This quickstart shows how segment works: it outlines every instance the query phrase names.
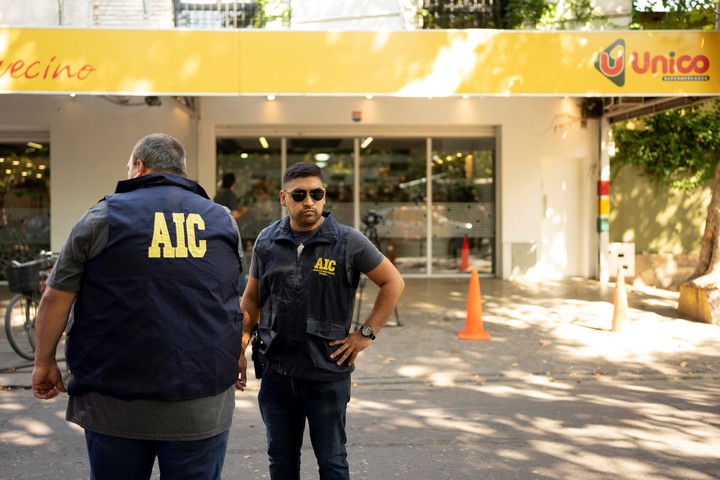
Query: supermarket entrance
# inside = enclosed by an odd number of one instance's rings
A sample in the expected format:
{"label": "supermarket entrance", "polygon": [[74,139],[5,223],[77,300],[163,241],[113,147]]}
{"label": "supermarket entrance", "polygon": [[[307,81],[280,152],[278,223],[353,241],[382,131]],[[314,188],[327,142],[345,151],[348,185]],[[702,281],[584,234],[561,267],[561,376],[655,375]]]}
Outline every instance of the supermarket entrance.
{"label": "supermarket entrance", "polygon": [[492,130],[485,135],[466,137],[325,137],[219,136],[217,142],[217,180],[230,171],[237,177],[236,193],[241,204],[248,207],[248,213],[238,221],[248,255],[257,236],[268,223],[283,215],[278,199],[282,173],[287,166],[303,161],[317,163],[322,169],[328,195],[326,207],[339,221],[364,231],[368,226],[376,230],[382,252],[390,258],[404,275],[432,276],[455,275],[473,268],[489,276],[496,274],[496,138]]}

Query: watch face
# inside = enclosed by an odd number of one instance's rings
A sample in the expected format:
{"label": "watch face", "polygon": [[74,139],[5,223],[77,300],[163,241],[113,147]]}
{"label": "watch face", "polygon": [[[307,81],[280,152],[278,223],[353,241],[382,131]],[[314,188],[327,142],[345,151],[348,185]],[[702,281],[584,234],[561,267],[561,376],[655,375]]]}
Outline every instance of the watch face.
{"label": "watch face", "polygon": [[366,337],[371,337],[373,333],[372,332],[371,328],[365,325],[362,325],[361,328],[361,334]]}

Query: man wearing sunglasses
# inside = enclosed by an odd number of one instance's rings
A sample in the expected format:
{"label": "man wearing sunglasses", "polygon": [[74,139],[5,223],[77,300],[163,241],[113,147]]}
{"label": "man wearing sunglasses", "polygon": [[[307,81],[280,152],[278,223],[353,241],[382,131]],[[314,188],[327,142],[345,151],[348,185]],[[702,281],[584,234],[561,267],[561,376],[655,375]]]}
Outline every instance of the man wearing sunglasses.
{"label": "man wearing sunglasses", "polygon": [[[355,229],[338,223],[330,213],[323,210],[326,198],[321,169],[313,164],[299,163],[287,168],[279,196],[280,203],[288,210],[286,217],[269,225],[258,237],[254,247],[247,286],[240,305],[245,315],[239,378],[236,387],[241,390],[245,388],[247,362],[244,355],[254,326],[259,325],[259,358],[263,365],[262,381],[258,400],[267,435],[270,475],[273,480],[300,479],[300,454],[306,419],[309,426],[310,437],[322,479],[349,479],[345,423],[351,387],[350,377],[358,354],[370,345],[393,311],[404,288],[404,281],[396,269],[371,242]],[[350,332],[355,294],[362,272],[380,287],[372,310],[359,331]]]}

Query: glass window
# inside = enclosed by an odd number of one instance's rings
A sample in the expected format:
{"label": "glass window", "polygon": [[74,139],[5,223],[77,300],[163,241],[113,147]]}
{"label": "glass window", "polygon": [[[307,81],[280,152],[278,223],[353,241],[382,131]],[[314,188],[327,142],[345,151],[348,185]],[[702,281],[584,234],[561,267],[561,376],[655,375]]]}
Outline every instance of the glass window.
{"label": "glass window", "polygon": [[[327,193],[326,208],[343,224],[354,225],[354,201],[359,198],[360,228],[404,274],[452,274],[475,269],[485,274],[495,273],[495,181],[496,141],[494,136],[473,138],[417,138],[347,137],[289,138],[285,139],[287,166],[300,162],[310,162],[321,166]],[[278,193],[281,187],[282,138],[269,138],[264,146],[257,137],[219,138],[217,145],[217,168],[218,182],[226,172],[235,173],[237,180],[235,191],[241,203],[249,211],[238,221],[248,254],[258,234],[270,222],[280,218],[284,213],[279,204]],[[359,162],[359,180],[354,178],[355,162]],[[427,162],[431,161],[431,180],[427,178]],[[355,158],[355,143],[359,146],[359,157]],[[428,156],[428,143],[433,146]],[[358,192],[353,191],[357,182]]]}
{"label": "glass window", "polygon": [[0,253],[2,258],[0,271],[3,276],[6,268],[12,260],[25,261],[37,258],[40,251],[50,249],[50,149],[48,143],[31,142],[0,144]]}
{"label": "glass window", "polygon": [[433,250],[432,261],[434,273],[449,273],[475,269],[480,273],[494,273],[495,218],[495,138],[466,138],[432,139],[432,185],[433,199],[432,238]]}
{"label": "glass window", "polygon": [[427,271],[426,244],[426,141],[423,137],[419,139],[395,138],[363,138],[360,144],[360,210],[364,233],[379,244],[380,249],[396,266],[401,273],[419,273]]}

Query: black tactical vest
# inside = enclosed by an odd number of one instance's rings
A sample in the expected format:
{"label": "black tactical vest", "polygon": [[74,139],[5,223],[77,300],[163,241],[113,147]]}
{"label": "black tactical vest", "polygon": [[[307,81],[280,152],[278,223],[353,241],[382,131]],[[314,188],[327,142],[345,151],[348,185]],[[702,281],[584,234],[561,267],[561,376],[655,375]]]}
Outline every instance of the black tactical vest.
{"label": "black tactical vest", "polygon": [[108,205],[109,235],[105,249],[86,264],[82,283],[74,308],[74,322],[67,339],[67,358],[72,375],[69,387],[71,396],[91,391],[126,400],[141,399],[171,401],[213,396],[228,389],[237,378],[242,331],[242,315],[239,308],[238,278],[241,269],[238,251],[238,235],[226,210],[208,199],[203,189],[193,182],[175,175],[151,174],[118,183],[117,193],[104,197]]}

